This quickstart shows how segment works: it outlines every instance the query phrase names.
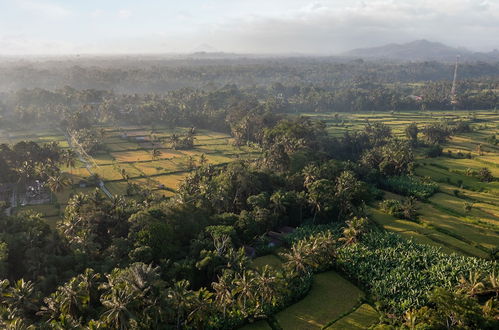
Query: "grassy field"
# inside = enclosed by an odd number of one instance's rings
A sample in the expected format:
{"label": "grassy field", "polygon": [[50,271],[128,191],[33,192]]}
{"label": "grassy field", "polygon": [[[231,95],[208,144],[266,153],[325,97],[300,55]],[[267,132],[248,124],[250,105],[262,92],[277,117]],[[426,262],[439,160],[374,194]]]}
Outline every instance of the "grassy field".
{"label": "grassy field", "polygon": [[248,324],[240,328],[242,330],[272,330],[272,329],[266,320],[261,320],[253,323]]}
{"label": "grassy field", "polygon": [[346,329],[365,329],[377,323],[379,319],[379,316],[376,310],[371,306],[367,304],[363,304],[353,312],[343,317],[326,328],[327,329],[341,330]]}
{"label": "grassy field", "polygon": [[323,273],[314,275],[314,281],[310,292],[305,298],[280,312],[275,316],[279,325],[284,329],[318,329],[322,328],[342,315],[352,310],[361,300],[364,296],[363,292],[347,280],[342,277],[333,271]]}
{"label": "grassy field", "polygon": [[280,269],[282,264],[282,262],[280,258],[275,255],[271,254],[263,256],[259,257],[258,257],[252,260],[252,267],[258,270],[260,270],[265,267],[264,266],[268,265],[274,268],[275,269]]}

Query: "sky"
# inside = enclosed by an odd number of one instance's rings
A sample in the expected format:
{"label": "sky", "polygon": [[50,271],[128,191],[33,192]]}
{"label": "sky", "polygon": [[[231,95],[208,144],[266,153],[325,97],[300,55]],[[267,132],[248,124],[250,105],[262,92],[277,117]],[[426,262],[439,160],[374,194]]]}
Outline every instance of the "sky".
{"label": "sky", "polygon": [[243,53],[286,54],[337,54],[353,48],[377,46],[389,43],[402,43],[420,39],[442,42],[452,46],[459,46],[478,51],[490,51],[499,47],[499,0],[325,0],[319,1],[285,0],[0,0],[0,55],[33,54],[134,54],[157,53],[190,53],[198,50]]}

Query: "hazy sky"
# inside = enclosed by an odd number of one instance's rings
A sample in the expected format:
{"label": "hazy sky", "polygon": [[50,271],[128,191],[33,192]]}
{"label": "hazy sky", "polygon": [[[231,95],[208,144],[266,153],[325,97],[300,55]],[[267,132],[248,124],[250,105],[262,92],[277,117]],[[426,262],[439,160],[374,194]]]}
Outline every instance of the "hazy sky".
{"label": "hazy sky", "polygon": [[471,49],[488,51],[499,47],[499,0],[331,0],[315,1],[293,0],[0,0],[0,54],[64,54],[87,53],[139,53],[190,52],[206,48],[201,45],[208,45],[218,51],[252,53],[306,53],[331,54],[357,47],[380,45],[391,42],[405,42],[423,38],[446,43],[453,46],[464,46]]}

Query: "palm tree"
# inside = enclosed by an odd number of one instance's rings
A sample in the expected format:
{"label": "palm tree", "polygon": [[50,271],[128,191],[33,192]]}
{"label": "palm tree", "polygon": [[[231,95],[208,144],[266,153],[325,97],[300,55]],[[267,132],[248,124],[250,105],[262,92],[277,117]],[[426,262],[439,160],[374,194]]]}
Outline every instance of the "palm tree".
{"label": "palm tree", "polygon": [[203,287],[197,291],[193,297],[190,308],[191,311],[187,317],[187,319],[195,329],[202,329],[206,322],[207,316],[211,313],[212,309],[213,295],[210,291]]}
{"label": "palm tree", "polygon": [[280,283],[275,271],[267,264],[263,269],[255,274],[255,281],[257,288],[258,286],[257,294],[259,298],[259,302],[260,308],[264,308],[264,304],[274,304],[279,292],[279,287]]}
{"label": "palm tree", "polygon": [[132,287],[135,290],[143,292],[145,294],[149,292],[154,282],[158,281],[160,277],[159,272],[159,267],[155,267],[142,263],[135,263],[127,268],[127,281]]}
{"label": "palm tree", "polygon": [[237,296],[237,300],[242,306],[241,312],[246,315],[247,311],[246,308],[247,304],[247,300],[253,298],[255,294],[255,280],[253,272],[250,270],[246,270],[241,273],[236,273],[236,275],[233,282],[235,286],[234,294]]}
{"label": "palm tree", "polygon": [[411,220],[415,220],[417,216],[417,210],[416,199],[412,196],[410,197],[405,199],[401,204],[402,208],[402,212],[405,219]]}
{"label": "palm tree", "polygon": [[318,172],[319,170],[316,165],[310,164],[303,168],[302,173],[304,180],[304,186],[307,187],[318,178]]}
{"label": "palm tree", "polygon": [[193,156],[188,156],[187,163],[187,169],[190,171],[194,170],[196,167],[196,165],[195,160]]}
{"label": "palm tree", "polygon": [[125,181],[128,181],[129,180],[129,176],[124,168],[120,168],[120,173],[122,177]]}
{"label": "palm tree", "polygon": [[24,182],[25,187],[26,189],[29,180],[34,176],[35,170],[35,169],[32,162],[25,161],[21,163],[21,165],[16,169],[17,175],[18,173],[19,181],[17,182]]}
{"label": "palm tree", "polygon": [[212,283],[213,290],[215,291],[215,300],[218,306],[221,306],[223,310],[223,315],[225,320],[227,307],[233,303],[233,289],[232,280],[227,273],[222,274],[224,275],[218,277],[218,281]]}
{"label": "palm tree", "polygon": [[490,290],[496,294],[496,297],[499,296],[499,276],[496,275],[494,270],[487,278],[488,282],[489,283],[487,283]]}
{"label": "palm tree", "polygon": [[170,288],[168,290],[167,296],[170,303],[173,307],[175,311],[176,325],[177,329],[181,329],[183,318],[184,320],[189,309],[192,297],[192,291],[188,289],[190,283],[186,280],[182,280],[177,282]]}
{"label": "palm tree", "polygon": [[172,144],[172,148],[175,150],[176,150],[178,146],[180,141],[180,137],[176,134],[174,133],[170,136],[170,140]]}
{"label": "palm tree", "polygon": [[366,226],[368,222],[367,218],[359,217],[355,217],[345,223],[348,225],[343,230],[343,237],[339,238],[339,241],[345,241],[344,245],[349,245],[353,244],[357,242],[361,234],[363,234]]}
{"label": "palm tree", "polygon": [[195,127],[191,127],[191,129],[190,127],[186,134],[187,137],[194,137],[195,133],[196,133],[196,129]]}
{"label": "palm tree", "polygon": [[281,253],[281,256],[286,259],[285,267],[290,270],[292,274],[296,274],[301,275],[310,272],[310,260],[308,260],[307,255],[309,251],[306,251],[309,249],[304,240],[299,241],[293,245],[289,252]]}
{"label": "palm tree", "polygon": [[405,312],[404,317],[405,322],[403,323],[410,329],[408,330],[412,330],[416,329],[416,315],[415,311],[411,310],[409,310]]}
{"label": "palm tree", "polygon": [[199,158],[199,162],[200,166],[203,166],[207,164],[208,162],[208,160],[205,154],[203,153],[202,153]]}
{"label": "palm tree", "polygon": [[64,175],[59,173],[60,174],[58,174],[54,176],[50,176],[47,181],[46,184],[51,191],[51,192],[55,193],[60,192],[66,187],[72,184],[72,180]]}
{"label": "palm tree", "polygon": [[114,289],[108,294],[103,295],[101,298],[101,302],[105,309],[101,316],[102,319],[111,327],[115,329],[125,330],[131,328],[130,324],[130,320],[137,318],[130,309],[130,306],[136,298],[133,292],[124,288],[118,288]]}
{"label": "palm tree", "polygon": [[14,315],[20,317],[25,317],[33,314],[37,309],[35,294],[35,288],[33,283],[29,281],[24,281],[24,279],[21,279],[17,281],[16,280],[15,284],[4,293],[4,300],[8,306],[10,312]]}
{"label": "palm tree", "polygon": [[74,151],[70,149],[65,149],[61,155],[61,160],[65,166],[69,168],[70,169],[70,173],[72,176],[72,170],[75,166],[76,164],[76,160],[77,156],[75,152]]}
{"label": "palm tree", "polygon": [[43,315],[44,314],[49,317],[49,321],[58,319],[62,316],[68,316],[73,319],[79,319],[86,308],[92,304],[92,293],[96,288],[98,280],[100,276],[91,269],[86,269],[84,273],[72,278],[72,279],[65,284],[59,287],[55,293],[44,299],[46,306],[42,306],[39,314]]}
{"label": "palm tree", "polygon": [[284,214],[286,211],[286,193],[280,190],[271,195],[270,200],[272,203],[274,210],[274,214]]}
{"label": "palm tree", "polygon": [[153,148],[151,152],[152,156],[152,159],[155,160],[159,159],[159,158],[161,155],[161,151],[155,148]]}

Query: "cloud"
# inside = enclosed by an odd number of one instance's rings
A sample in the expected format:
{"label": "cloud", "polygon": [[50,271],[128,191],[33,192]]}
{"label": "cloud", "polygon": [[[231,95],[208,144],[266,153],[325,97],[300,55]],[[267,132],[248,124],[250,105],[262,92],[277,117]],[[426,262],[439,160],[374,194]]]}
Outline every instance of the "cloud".
{"label": "cloud", "polygon": [[[117,5],[112,9],[96,10],[89,15],[94,18],[101,16],[107,18],[99,21],[99,35],[94,35],[86,29],[77,30],[89,22],[83,21],[71,27],[61,23],[50,25],[42,24],[47,29],[42,31],[30,29],[28,21],[24,31],[32,37],[53,38],[58,46],[53,52],[61,52],[73,49],[84,51],[94,50],[98,52],[188,52],[200,44],[209,44],[222,51],[252,53],[287,53],[334,54],[354,48],[375,46],[393,42],[400,43],[423,38],[448,44],[452,46],[465,46],[470,49],[488,51],[499,47],[499,0],[319,0],[315,1],[297,0],[264,0],[240,1],[218,0],[204,3],[198,7],[178,8],[171,10],[171,19],[165,19],[164,14],[168,9],[152,11],[146,15],[137,7],[121,8]],[[80,17],[59,6],[33,0],[16,0],[16,3],[24,3],[24,9],[55,17],[73,14],[76,24]],[[140,23],[131,28],[126,19],[132,17]],[[49,41],[34,42],[32,47],[44,47]],[[0,47],[0,53],[7,51]],[[57,38],[63,39],[59,45]]]}
{"label": "cloud", "polygon": [[118,17],[125,19],[131,17],[132,15],[132,11],[127,9],[122,9],[118,11]]}
{"label": "cloud", "polygon": [[259,51],[272,52],[335,53],[358,47],[365,47],[394,42],[405,42],[423,38],[444,42],[454,46],[465,46],[481,50],[489,50],[498,46],[499,42],[496,38],[499,33],[499,3],[490,1],[456,0],[423,1],[397,0],[352,1],[341,4],[315,3],[295,10],[291,9],[278,16],[255,16],[236,19],[221,25],[214,26],[211,43],[222,49],[233,48],[243,52]]}
{"label": "cloud", "polygon": [[90,13],[90,15],[92,18],[96,18],[101,17],[104,13],[104,11],[100,9],[97,9],[95,10]]}
{"label": "cloud", "polygon": [[18,2],[20,8],[31,12],[51,18],[65,17],[71,14],[69,10],[59,5],[52,3],[48,2],[32,1],[23,1]]}

